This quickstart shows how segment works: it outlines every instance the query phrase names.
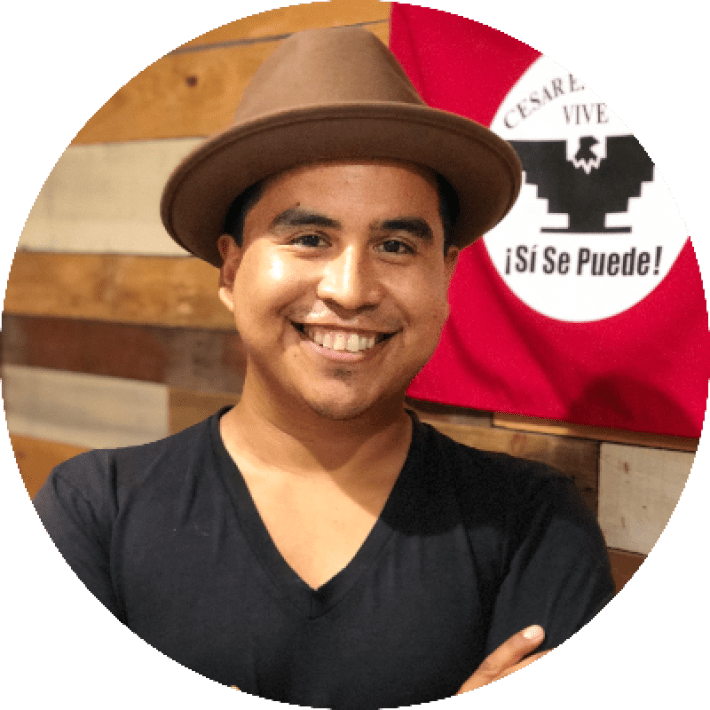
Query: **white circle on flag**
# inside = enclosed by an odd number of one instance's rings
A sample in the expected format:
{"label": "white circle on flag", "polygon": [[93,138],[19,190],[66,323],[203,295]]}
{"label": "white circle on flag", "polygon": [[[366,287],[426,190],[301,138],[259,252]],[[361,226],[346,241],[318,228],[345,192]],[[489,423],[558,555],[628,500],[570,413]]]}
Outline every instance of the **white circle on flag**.
{"label": "white circle on flag", "polygon": [[576,76],[543,55],[530,67],[504,99],[490,127],[514,146],[523,164],[523,185],[517,202],[507,217],[482,239],[496,269],[512,292],[533,309],[556,320],[579,322],[599,320],[626,311],[652,292],[669,271],[688,238],[687,230],[676,204],[645,151],[618,117]]}

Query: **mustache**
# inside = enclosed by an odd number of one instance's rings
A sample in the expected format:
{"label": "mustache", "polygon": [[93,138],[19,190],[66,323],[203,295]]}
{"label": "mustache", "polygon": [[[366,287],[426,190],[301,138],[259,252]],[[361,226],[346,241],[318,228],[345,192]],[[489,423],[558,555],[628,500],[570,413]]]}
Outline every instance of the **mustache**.
{"label": "mustache", "polygon": [[295,304],[284,314],[288,319],[299,324],[324,325],[385,333],[393,333],[402,329],[403,321],[399,315],[384,312],[377,308],[356,313],[343,311],[337,307],[330,307],[318,301],[312,304]]}

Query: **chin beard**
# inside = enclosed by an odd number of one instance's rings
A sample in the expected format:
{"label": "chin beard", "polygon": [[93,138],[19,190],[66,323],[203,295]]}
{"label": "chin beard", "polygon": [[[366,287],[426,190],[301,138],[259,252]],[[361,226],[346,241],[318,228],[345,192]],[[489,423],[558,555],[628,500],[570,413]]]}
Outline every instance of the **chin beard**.
{"label": "chin beard", "polygon": [[[357,418],[370,408],[371,403],[344,404],[341,402],[311,402],[308,403],[311,408],[318,416],[335,421],[345,421]],[[337,379],[343,382],[348,382],[352,376],[352,371],[344,367],[339,367],[333,371],[332,376]]]}
{"label": "chin beard", "polygon": [[311,409],[320,417],[334,421],[345,421],[357,419],[371,408],[372,403],[344,405],[334,403],[308,402]]}

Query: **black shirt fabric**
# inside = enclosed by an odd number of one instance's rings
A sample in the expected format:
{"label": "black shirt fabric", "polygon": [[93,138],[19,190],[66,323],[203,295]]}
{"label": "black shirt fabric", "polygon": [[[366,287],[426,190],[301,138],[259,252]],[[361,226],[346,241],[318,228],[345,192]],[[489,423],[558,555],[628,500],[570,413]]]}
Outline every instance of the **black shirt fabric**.
{"label": "black shirt fabric", "polygon": [[270,538],[241,475],[218,434],[222,410],[204,422],[161,441],[137,447],[87,452],[57,467],[33,501],[48,532],[76,574],[119,620],[161,652],[211,679],[269,699],[306,706],[364,710],[421,703],[452,696],[487,655],[511,635],[536,622],[546,629],[543,650],[559,645],[592,618],[614,592],[603,536],[571,482],[543,465],[462,446],[415,419],[408,457],[378,521],[351,562],[318,590],[310,589],[285,562]]}

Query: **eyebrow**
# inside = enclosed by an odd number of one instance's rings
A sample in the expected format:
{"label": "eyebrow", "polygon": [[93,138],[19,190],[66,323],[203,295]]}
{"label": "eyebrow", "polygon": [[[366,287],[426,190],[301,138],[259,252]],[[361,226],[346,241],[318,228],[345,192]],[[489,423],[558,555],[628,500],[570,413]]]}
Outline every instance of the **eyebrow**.
{"label": "eyebrow", "polygon": [[398,218],[374,222],[370,224],[371,231],[401,231],[406,232],[412,236],[421,239],[426,242],[432,242],[434,237],[431,227],[426,220],[418,217],[400,217]]}
{"label": "eyebrow", "polygon": [[270,229],[276,231],[280,228],[307,226],[316,226],[337,229],[342,229],[342,225],[339,221],[321,214],[302,209],[297,207],[287,209],[275,217],[270,224]]}
{"label": "eyebrow", "polygon": [[[270,229],[274,231],[285,228],[308,226],[315,226],[343,230],[342,222],[322,214],[297,207],[293,207],[285,210],[274,218],[270,225]],[[370,223],[369,227],[371,232],[383,231],[388,232],[405,232],[426,242],[433,242],[433,231],[427,221],[419,217],[403,216],[384,220],[376,220]]]}

